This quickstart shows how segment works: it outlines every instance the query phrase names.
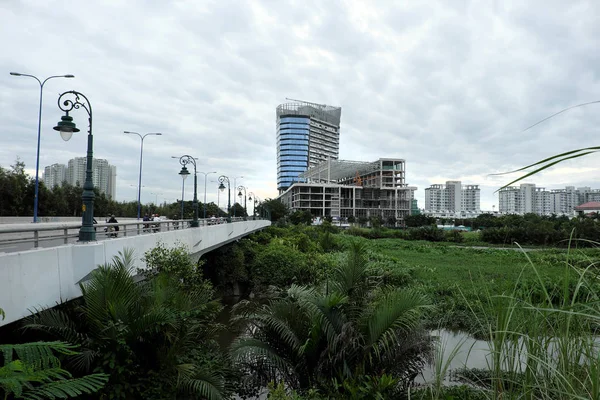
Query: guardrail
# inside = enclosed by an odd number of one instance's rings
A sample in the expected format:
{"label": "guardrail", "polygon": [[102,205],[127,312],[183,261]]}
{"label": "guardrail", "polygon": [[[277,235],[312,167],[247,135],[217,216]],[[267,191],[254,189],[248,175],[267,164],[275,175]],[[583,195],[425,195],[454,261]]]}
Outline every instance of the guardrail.
{"label": "guardrail", "polygon": [[[34,248],[40,247],[40,243],[51,241],[60,241],[64,244],[73,243],[78,236],[79,230],[82,226],[81,222],[74,223],[69,222],[57,223],[5,224],[0,224],[0,252],[2,252],[2,246],[32,243]],[[150,234],[180,229],[191,229],[191,219],[183,220],[141,221],[110,223],[101,223],[95,224],[97,241],[114,238],[145,234]],[[226,218],[210,218],[199,220],[200,227],[227,223]],[[231,218],[231,222],[243,221],[252,217],[245,218],[237,217]],[[119,227],[118,231],[113,229]]]}

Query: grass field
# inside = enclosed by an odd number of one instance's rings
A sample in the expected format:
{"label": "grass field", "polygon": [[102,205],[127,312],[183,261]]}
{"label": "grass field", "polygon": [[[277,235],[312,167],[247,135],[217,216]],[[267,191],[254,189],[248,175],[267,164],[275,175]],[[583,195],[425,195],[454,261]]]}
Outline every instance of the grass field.
{"label": "grass field", "polygon": [[[489,249],[477,249],[453,245],[449,243],[437,243],[391,239],[368,240],[368,246],[375,258],[408,277],[405,284],[419,288],[428,294],[437,306],[429,321],[430,327],[441,327],[468,331],[475,334],[481,333],[475,317],[477,314],[490,315],[487,311],[494,306],[493,300],[499,296],[520,293],[524,296],[543,299],[544,294],[541,288],[540,279],[559,302],[565,280],[569,281],[569,286],[575,286],[576,278],[567,263],[584,267],[600,258],[599,249],[575,250],[569,251],[556,249],[538,250],[525,252],[515,246],[515,250]],[[569,270],[569,276],[565,277],[565,271]]]}

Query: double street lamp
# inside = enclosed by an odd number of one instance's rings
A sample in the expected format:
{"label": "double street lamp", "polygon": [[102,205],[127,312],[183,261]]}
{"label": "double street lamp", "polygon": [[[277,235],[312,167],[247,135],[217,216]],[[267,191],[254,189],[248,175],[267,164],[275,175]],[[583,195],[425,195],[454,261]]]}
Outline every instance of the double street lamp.
{"label": "double street lamp", "polygon": [[207,207],[206,203],[207,177],[210,174],[214,174],[218,173],[216,171],[211,171],[213,172],[200,172],[198,173],[204,174],[205,179],[204,180],[204,194],[203,213],[203,218],[206,219],[206,215]]}
{"label": "double street lamp", "polygon": [[145,140],[146,136],[152,135],[159,136],[163,133],[147,133],[143,135],[136,132],[124,131],[125,134],[132,134],[136,135],[141,138],[140,155],[139,169],[138,188],[138,196],[137,219],[140,220],[141,208],[141,204],[140,200],[141,196],[141,189],[142,185],[141,184],[142,172],[143,150],[144,138]]}
{"label": "double street lamp", "polygon": [[10,75],[15,76],[19,76],[30,77],[34,79],[39,83],[40,87],[39,103],[38,122],[37,150],[36,157],[36,163],[35,186],[34,199],[33,222],[36,223],[38,214],[38,204],[39,182],[39,164],[40,152],[41,130],[42,103],[43,93],[43,88],[45,83],[49,80],[55,78],[74,78],[73,74],[51,76],[42,81],[34,75],[25,74],[14,72],[10,72]]}
{"label": "double street lamp", "polygon": [[[87,145],[87,158],[85,180],[83,187],[82,199],[83,203],[82,208],[82,226],[79,232],[79,241],[83,242],[96,240],[96,236],[93,224],[93,212],[95,195],[93,189],[93,170],[92,172],[93,160],[92,109],[91,104],[85,95],[76,91],[69,91],[61,94],[58,99],[58,106],[65,114],[53,129],[59,131],[63,140],[68,141],[72,136],[72,134],[80,131],[69,114],[73,109],[83,108],[88,114],[89,127]],[[65,100],[61,104],[61,100],[66,96]]]}
{"label": "double street lamp", "polygon": [[198,214],[197,186],[197,168],[195,158],[188,155],[184,155],[180,157],[179,161],[182,166],[182,168],[179,174],[184,181],[190,173],[187,168],[187,164],[192,164],[194,168],[194,197],[193,199],[194,217],[190,227],[199,227]]}
{"label": "double street lamp", "polygon": [[224,183],[226,182],[227,183],[228,195],[228,201],[227,216],[228,214],[227,221],[231,223],[231,216],[230,212],[231,208],[231,197],[230,180],[228,176],[222,175],[218,178],[219,186],[219,190],[224,191],[225,187]]}

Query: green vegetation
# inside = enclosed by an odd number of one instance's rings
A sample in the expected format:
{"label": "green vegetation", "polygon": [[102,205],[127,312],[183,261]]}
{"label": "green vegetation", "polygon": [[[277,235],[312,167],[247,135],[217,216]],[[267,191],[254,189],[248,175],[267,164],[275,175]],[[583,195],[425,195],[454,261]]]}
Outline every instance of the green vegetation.
{"label": "green vegetation", "polygon": [[386,379],[384,387],[370,387],[368,395],[387,393],[391,395],[405,389],[404,385],[422,368],[431,340],[421,325],[421,315],[428,307],[428,300],[416,291],[382,286],[380,278],[370,271],[364,245],[353,242],[343,263],[333,268],[325,284],[317,286],[292,286],[283,294],[262,305],[245,301],[236,306],[236,320],[253,327],[233,343],[231,350],[234,359],[252,382],[251,386],[258,389],[275,380],[284,380],[286,387],[304,391],[314,388],[335,398],[364,398],[367,383],[377,376],[379,386]]}
{"label": "green vegetation", "polygon": [[[406,230],[388,229],[376,223],[374,228],[353,228],[343,231],[326,222],[319,226],[307,226],[299,214],[299,225],[288,225],[286,216],[274,226],[206,254],[200,262],[192,262],[185,247],[169,249],[160,244],[142,257],[148,269],[136,271],[146,279],[138,283],[132,276],[130,251],[97,269],[82,287],[83,299],[29,317],[26,333],[36,332],[44,340],[56,340],[76,346],[77,354],[56,356],[75,380],[96,372],[109,377],[95,398],[134,399],[226,398],[233,393],[250,396],[267,389],[271,399],[393,399],[408,396],[412,399],[549,399],[600,398],[600,364],[595,337],[600,321],[597,274],[600,250],[589,246],[524,250],[474,247],[481,244],[478,232],[442,231],[430,226]],[[452,371],[465,385],[447,387],[445,381],[449,359],[440,358],[439,345],[426,333],[429,328],[467,331],[491,344],[489,369]],[[223,308],[215,297],[213,286],[222,293],[247,296],[234,307],[232,325],[223,327],[216,321]],[[433,358],[435,377],[426,387],[410,388],[414,377],[428,359]],[[223,328],[237,335],[231,347],[217,345],[215,339]]]}
{"label": "green vegetation", "polygon": [[214,340],[216,327],[215,318],[221,308],[218,302],[214,301],[212,289],[199,275],[189,257],[181,257],[185,249],[167,250],[160,246],[145,256],[156,269],[147,274],[148,280],[137,283],[132,274],[133,252],[126,251],[109,265],[104,265],[92,272],[90,280],[80,286],[84,297],[77,304],[58,309],[48,309],[30,317],[25,324],[25,329],[34,330],[79,346],[81,353],[66,363],[70,370],[79,373],[102,372],[109,375],[108,383],[100,392],[100,398],[123,399],[139,398],[148,399],[164,399],[175,398],[177,394],[217,399],[227,393],[226,380],[227,361]]}

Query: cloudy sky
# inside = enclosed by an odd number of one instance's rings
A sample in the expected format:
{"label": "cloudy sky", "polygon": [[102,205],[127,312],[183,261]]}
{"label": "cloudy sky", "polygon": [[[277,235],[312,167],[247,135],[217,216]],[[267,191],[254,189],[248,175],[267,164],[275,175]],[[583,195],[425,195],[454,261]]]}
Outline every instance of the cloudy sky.
{"label": "cloudy sky", "polygon": [[[598,143],[600,104],[574,109],[523,133],[525,127],[566,107],[600,99],[600,1],[374,1],[128,0],[76,1],[0,0],[0,165],[7,168],[18,156],[34,174],[39,88],[32,78],[9,76],[10,70],[44,77],[59,74],[75,74],[75,79],[52,79],[44,88],[40,167],[85,155],[86,137],[82,132],[66,143],[52,128],[61,117],[56,102],[61,91],[80,90],[93,102],[95,155],[117,166],[117,200],[135,200],[138,175],[140,140],[122,131],[162,132],[164,136],[145,139],[142,202],[180,199],[181,195],[180,165],[170,157],[188,154],[198,158],[198,170],[245,177],[237,181],[264,199],[276,196],[275,108],[287,97],[342,107],[340,158],[369,161],[382,157],[406,158],[408,183],[418,187],[416,195],[422,208],[425,187],[451,179],[481,185],[482,209],[497,207],[496,189],[511,178],[488,176],[492,173],[510,170],[564,151]],[[566,163],[528,181],[551,189],[570,185],[600,188],[598,154]],[[209,176],[208,201],[217,202],[215,175]],[[71,113],[83,132],[87,116],[83,110]],[[192,189],[188,183],[185,198],[192,198]],[[203,182],[200,178],[199,191],[202,200]]]}

